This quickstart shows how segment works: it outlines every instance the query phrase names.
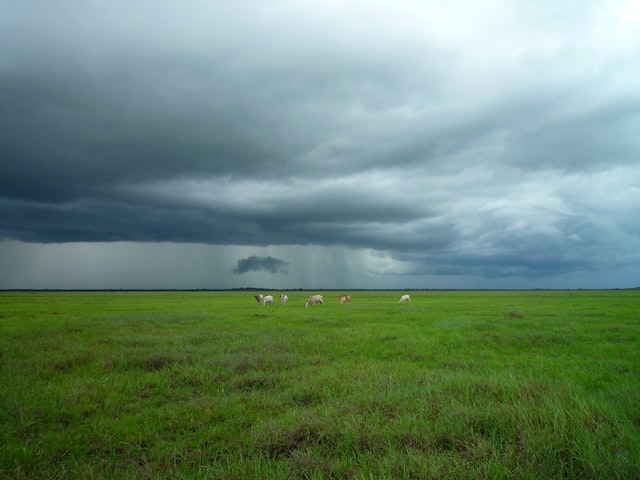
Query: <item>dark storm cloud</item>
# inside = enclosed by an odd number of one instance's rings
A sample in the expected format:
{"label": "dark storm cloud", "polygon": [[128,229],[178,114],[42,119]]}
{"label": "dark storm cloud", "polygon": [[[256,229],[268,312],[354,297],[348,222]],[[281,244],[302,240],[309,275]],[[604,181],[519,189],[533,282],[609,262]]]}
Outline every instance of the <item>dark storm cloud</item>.
{"label": "dark storm cloud", "polygon": [[233,273],[238,274],[243,274],[252,271],[266,271],[273,274],[280,273],[287,273],[286,265],[288,265],[288,262],[269,256],[265,257],[260,257],[253,255],[252,256],[238,260],[236,268],[233,269]]}
{"label": "dark storm cloud", "polygon": [[368,2],[197,2],[178,7],[169,2],[72,1],[59,5],[33,0],[1,2],[0,8],[0,238],[37,242],[178,242],[247,246],[316,245],[385,251],[394,260],[410,264],[401,272],[455,274],[542,276],[599,269],[606,265],[637,264],[640,224],[631,206],[639,204],[640,106],[638,57],[640,16],[637,7],[625,2],[588,2],[570,7],[515,2],[497,7],[491,2],[454,1],[442,6],[403,1],[392,7]]}

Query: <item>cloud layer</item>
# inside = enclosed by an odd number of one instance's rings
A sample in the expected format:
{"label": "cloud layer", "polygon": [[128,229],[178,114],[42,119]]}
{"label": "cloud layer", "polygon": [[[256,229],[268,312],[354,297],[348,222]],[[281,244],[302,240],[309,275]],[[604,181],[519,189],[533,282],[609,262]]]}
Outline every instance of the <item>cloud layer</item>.
{"label": "cloud layer", "polygon": [[[55,6],[36,0],[11,0],[0,4],[0,229],[5,249],[14,240],[36,244],[89,242],[100,256],[111,241],[128,245],[158,243],[251,247],[226,274],[287,273],[288,254],[271,257],[265,249],[281,246],[336,247],[345,252],[376,252],[394,262],[394,275],[432,278],[476,277],[493,286],[508,278],[577,287],[581,278],[602,272],[601,287],[623,286],[614,272],[631,267],[640,273],[640,135],[640,10],[634,2],[604,1],[563,4],[494,1],[394,2],[198,2],[178,7],[172,2],[71,1]],[[368,274],[390,275],[366,253],[372,264],[358,264],[363,285]]]}

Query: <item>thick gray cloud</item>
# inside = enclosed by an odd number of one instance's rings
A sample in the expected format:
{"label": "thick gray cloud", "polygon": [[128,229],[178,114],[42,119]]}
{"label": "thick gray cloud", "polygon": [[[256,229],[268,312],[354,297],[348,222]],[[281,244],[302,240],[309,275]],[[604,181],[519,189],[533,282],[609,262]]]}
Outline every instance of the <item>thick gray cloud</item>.
{"label": "thick gray cloud", "polygon": [[[481,279],[472,285],[582,286],[581,278],[602,278],[589,286],[628,286],[614,272],[640,268],[640,161],[640,64],[640,9],[633,1],[613,0],[567,4],[452,0],[445,2],[305,2],[285,1],[193,2],[178,7],[172,2],[71,1],[55,5],[37,0],[11,0],[0,3],[0,225],[0,249],[13,250],[17,240],[35,245],[90,243],[96,255],[121,255],[123,250],[105,248],[111,241],[128,248],[159,243],[264,248],[299,245],[310,251],[294,262],[285,249],[274,258],[300,266],[307,262],[324,276],[327,288],[335,278],[313,261],[314,253],[335,247],[359,259],[340,275],[351,285],[396,286],[403,277],[409,286],[469,285],[467,278]],[[314,273],[289,269],[292,283]],[[389,279],[372,283],[367,275]],[[243,278],[262,272],[249,269]]]}
{"label": "thick gray cloud", "polygon": [[259,257],[253,254],[252,256],[238,260],[237,265],[233,270],[233,273],[238,274],[243,274],[252,271],[266,271],[273,274],[280,273],[287,273],[286,267],[289,263],[271,256],[263,257]]}

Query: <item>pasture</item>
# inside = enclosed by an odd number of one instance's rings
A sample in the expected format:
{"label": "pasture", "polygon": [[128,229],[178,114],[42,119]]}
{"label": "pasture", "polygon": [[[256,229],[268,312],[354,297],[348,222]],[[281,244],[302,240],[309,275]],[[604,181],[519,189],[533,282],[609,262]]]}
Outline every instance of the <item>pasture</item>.
{"label": "pasture", "polygon": [[[280,304],[277,290],[274,305],[257,304],[252,292],[0,292],[0,477],[16,479],[136,478],[287,479],[354,479],[487,478],[568,479],[640,479],[640,290],[619,291],[438,292],[350,292],[352,304],[339,304],[336,292],[323,292],[326,306],[303,307],[310,292],[290,291],[287,307]],[[411,304],[399,304],[400,293],[411,293]]]}

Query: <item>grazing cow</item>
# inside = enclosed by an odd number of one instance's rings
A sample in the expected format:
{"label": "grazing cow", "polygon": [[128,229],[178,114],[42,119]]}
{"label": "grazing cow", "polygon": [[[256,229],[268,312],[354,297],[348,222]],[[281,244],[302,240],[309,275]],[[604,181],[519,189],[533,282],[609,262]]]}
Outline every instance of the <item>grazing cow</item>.
{"label": "grazing cow", "polygon": [[350,295],[346,294],[348,295],[339,295],[338,298],[339,302],[343,304],[346,303],[350,304],[351,303],[351,299]]}
{"label": "grazing cow", "polygon": [[323,307],[324,305],[323,296],[321,295],[313,295],[311,296],[310,296],[305,304],[305,307],[308,307],[317,303],[320,303]]}
{"label": "grazing cow", "polygon": [[283,305],[287,305],[288,300],[288,296],[285,294],[281,293],[280,296],[281,302]]}
{"label": "grazing cow", "polygon": [[266,296],[262,294],[255,296],[256,299],[258,303],[262,303],[262,305],[266,305],[267,303],[272,305],[273,303],[273,297],[272,295],[268,295]]}
{"label": "grazing cow", "polygon": [[400,297],[399,303],[411,303],[410,295],[406,294]]}

